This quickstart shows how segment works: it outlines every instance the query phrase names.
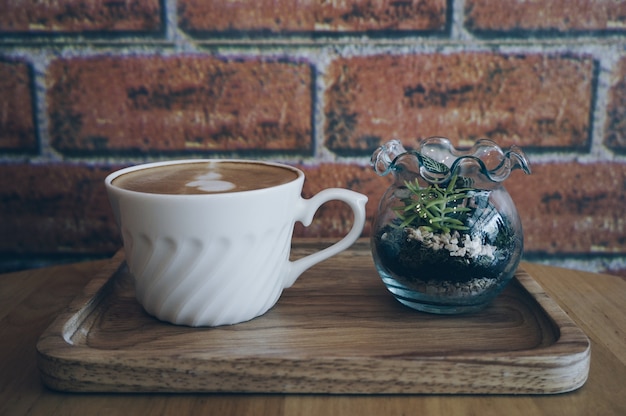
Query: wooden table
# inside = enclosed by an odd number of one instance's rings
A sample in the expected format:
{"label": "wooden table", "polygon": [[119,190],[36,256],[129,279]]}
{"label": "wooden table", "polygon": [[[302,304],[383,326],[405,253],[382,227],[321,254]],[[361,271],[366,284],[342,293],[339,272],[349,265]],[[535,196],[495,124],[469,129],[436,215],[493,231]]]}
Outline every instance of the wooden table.
{"label": "wooden table", "polygon": [[349,415],[439,414],[576,415],[626,415],[626,281],[620,277],[576,271],[527,263],[521,265],[563,309],[591,339],[591,366],[587,384],[574,392],[555,395],[519,396],[497,395],[315,395],[237,394],[78,394],[54,392],[46,388],[41,382],[37,365],[35,346],[40,335],[73,298],[77,296],[97,271],[107,264],[108,259],[0,275],[0,415],[40,414],[44,415],[103,414],[109,415],[168,414],[235,414],[274,415],[287,414],[310,415],[334,414]]}

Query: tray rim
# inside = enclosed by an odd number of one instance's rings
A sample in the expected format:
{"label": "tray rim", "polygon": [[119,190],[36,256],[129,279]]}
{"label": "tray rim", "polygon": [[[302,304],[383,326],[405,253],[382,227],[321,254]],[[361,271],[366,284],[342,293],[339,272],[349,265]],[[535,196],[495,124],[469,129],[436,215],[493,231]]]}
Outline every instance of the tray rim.
{"label": "tray rim", "polygon": [[[54,390],[74,392],[124,392],[129,393],[152,392],[253,393],[392,394],[555,394],[577,390],[585,384],[589,373],[591,350],[591,343],[588,337],[565,312],[522,267],[518,268],[514,279],[537,303],[551,323],[557,336],[555,342],[547,346],[516,351],[516,366],[537,366],[543,368],[545,378],[552,378],[559,381],[555,385],[538,389],[527,389],[505,388],[493,393],[486,387],[468,388],[464,386],[445,386],[445,377],[427,388],[417,381],[414,386],[401,386],[396,389],[376,391],[362,390],[351,386],[349,382],[342,384],[338,390],[309,390],[305,387],[285,389],[276,388],[260,389],[222,389],[211,387],[200,387],[196,389],[181,389],[175,386],[138,384],[129,390],[128,385],[116,386],[95,381],[73,380],[68,369],[76,369],[88,365],[103,369],[115,365],[123,366],[125,360],[133,357],[135,353],[126,351],[122,355],[116,350],[97,350],[103,353],[98,355],[89,354],[91,348],[75,344],[65,335],[80,330],[86,319],[111,292],[114,278],[125,266],[125,254],[120,250],[110,260],[87,284],[79,295],[60,313],[40,336],[36,345],[38,366],[43,383]],[[482,353],[466,352],[436,356],[423,356],[410,360],[398,358],[398,365],[410,361],[416,373],[428,366],[430,371],[435,371],[439,366],[444,371],[452,362],[460,372],[471,371],[480,365],[503,366],[502,371],[510,370],[510,353],[503,351],[491,351]],[[315,357],[309,360],[311,365],[323,367],[341,364],[359,371],[361,358],[351,359],[347,357],[322,359]],[[267,365],[280,365],[291,360],[280,358],[266,358],[262,360]],[[246,362],[246,356],[233,359],[243,366]],[[390,356],[378,361],[387,363],[395,361]],[[159,370],[160,360],[156,359],[152,370]],[[372,360],[371,366],[379,364],[376,360]]]}

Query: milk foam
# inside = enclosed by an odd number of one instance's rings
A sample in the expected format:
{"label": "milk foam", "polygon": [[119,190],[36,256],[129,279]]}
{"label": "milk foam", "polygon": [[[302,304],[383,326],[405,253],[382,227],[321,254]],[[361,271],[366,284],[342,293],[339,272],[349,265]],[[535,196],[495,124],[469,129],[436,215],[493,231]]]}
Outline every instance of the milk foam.
{"label": "milk foam", "polygon": [[194,181],[188,182],[185,186],[196,188],[206,192],[222,192],[234,189],[236,185],[232,182],[221,180],[222,175],[216,172],[208,172],[208,173],[196,176]]}

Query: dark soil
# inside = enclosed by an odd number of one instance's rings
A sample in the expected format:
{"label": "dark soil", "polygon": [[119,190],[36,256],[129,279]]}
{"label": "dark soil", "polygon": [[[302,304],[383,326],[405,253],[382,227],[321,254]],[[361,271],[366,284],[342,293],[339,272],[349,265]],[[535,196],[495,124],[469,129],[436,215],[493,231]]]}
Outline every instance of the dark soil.
{"label": "dark soil", "polygon": [[509,262],[515,243],[510,234],[507,239],[500,235],[492,239],[485,236],[484,244],[496,245],[495,258],[488,256],[481,256],[471,259],[464,257],[458,257],[450,256],[450,252],[445,249],[433,250],[417,240],[407,238],[406,229],[387,224],[374,237],[374,244],[381,263],[394,275],[409,280],[430,280],[434,279],[451,282],[465,282],[477,278],[498,278]]}

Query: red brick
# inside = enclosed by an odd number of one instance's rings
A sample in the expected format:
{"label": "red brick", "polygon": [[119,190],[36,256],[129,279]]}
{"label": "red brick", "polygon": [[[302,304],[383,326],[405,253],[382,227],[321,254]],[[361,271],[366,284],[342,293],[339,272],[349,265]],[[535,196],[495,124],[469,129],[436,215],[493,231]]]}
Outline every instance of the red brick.
{"label": "red brick", "polygon": [[[102,181],[113,168],[60,164],[45,165],[21,164],[0,165],[0,217],[5,219],[0,225],[0,254],[111,253],[120,247],[119,235],[113,219]],[[561,254],[573,255],[595,253],[612,254],[626,254],[626,221],[622,215],[626,196],[626,164],[612,163],[584,164],[572,163],[533,164],[533,175],[527,176],[516,171],[505,184],[519,210],[525,233],[525,248],[528,253]],[[327,164],[300,167],[307,173],[303,196],[309,198],[323,189],[331,187],[349,188],[369,196],[367,207],[367,221],[363,236],[369,236],[371,223],[382,195],[390,184],[391,177],[378,177],[369,167],[347,164]],[[295,234],[299,237],[340,237],[346,234],[353,220],[350,210],[342,203],[326,203],[318,212],[310,228],[297,225]]]}
{"label": "red brick", "polygon": [[593,59],[538,55],[496,55],[485,53],[462,53],[447,55],[381,55],[338,59],[332,63],[327,72],[325,141],[328,148],[339,153],[363,153],[392,138],[398,138],[409,144],[429,136],[448,136],[455,144],[468,145],[482,137],[491,138],[506,148],[512,144],[542,148],[555,148],[586,149],[590,141],[589,133],[594,67]]}
{"label": "red brick", "polygon": [[[367,219],[363,235],[367,237],[370,233],[372,220],[377,210],[378,202],[390,184],[391,177],[382,178],[376,175],[371,168],[348,164],[334,164],[326,163],[321,165],[307,166],[297,166],[305,172],[306,178],[302,197],[309,198],[324,189],[335,187],[349,189],[368,195],[369,200],[366,206],[366,213]],[[317,213],[312,224],[305,228],[297,224],[294,235],[301,237],[339,237],[345,235],[349,230],[352,224],[352,212],[345,204],[338,202],[329,202],[321,207]]]}
{"label": "red brick", "polygon": [[234,31],[291,32],[313,31],[320,32],[340,32],[349,31],[358,32],[374,30],[409,31],[441,31],[445,29],[447,4],[446,0],[385,0],[373,2],[368,0],[350,0],[339,2],[317,2],[293,0],[260,0],[253,2],[233,2],[229,0],[178,0],[178,13],[180,25],[184,30],[194,32],[230,32]]}
{"label": "red brick", "polygon": [[43,33],[97,31],[142,31],[153,32],[160,31],[162,27],[161,17],[162,13],[160,0],[130,0],[121,2],[107,1],[67,0],[61,0],[53,2],[45,1],[40,2],[28,1],[0,1],[0,33],[38,32]]}
{"label": "red brick", "polygon": [[35,130],[31,87],[32,83],[29,66],[25,63],[19,62],[0,62],[0,151],[33,151],[37,149],[37,142]]}
{"label": "red brick", "polygon": [[607,109],[607,119],[605,127],[605,137],[604,142],[606,146],[620,152],[626,152],[626,58],[622,58],[612,75],[611,88],[609,94],[609,103]]}
{"label": "red brick", "polygon": [[54,147],[62,152],[125,151],[157,152],[170,151],[229,151],[242,150],[300,151],[309,152],[311,148],[311,122],[312,78],[310,66],[306,63],[250,60],[222,60],[208,56],[179,56],[110,57],[104,56],[80,59],[63,59],[52,62],[48,75],[49,91],[50,136]]}
{"label": "red brick", "polygon": [[497,1],[491,0],[465,0],[466,25],[470,30],[479,31],[494,31],[501,32],[521,30],[569,32],[574,31],[623,31],[626,27],[626,3],[622,1],[608,0],[554,0],[532,1],[506,0]]}
{"label": "red brick", "polygon": [[0,164],[0,219],[0,254],[43,254],[112,253],[122,245],[107,198],[103,181],[106,174],[113,169],[57,163],[46,165],[24,164]]}
{"label": "red brick", "polygon": [[[5,164],[0,166],[0,218],[11,219],[0,222],[0,254],[95,254],[112,253],[122,246],[118,230],[114,221],[103,183],[104,177],[116,168],[63,164],[59,163],[44,165],[22,164]],[[380,178],[368,167],[337,164],[324,164],[313,166],[300,166],[306,174],[303,196],[308,199],[323,189],[334,187],[352,189],[367,195],[371,199],[367,206],[367,222],[363,235],[367,236],[381,196],[388,186],[390,178]],[[344,236],[352,225],[352,215],[350,209],[342,203],[329,202],[320,208],[311,226],[305,228],[299,223],[294,234],[299,237],[315,237],[330,238]]]}
{"label": "red brick", "polygon": [[519,210],[525,233],[525,248],[527,252],[571,254],[600,253],[622,254],[626,253],[626,219],[623,214],[626,203],[626,164],[616,163],[605,163],[585,164],[572,162],[537,164],[532,166],[533,172],[530,176],[516,173],[505,184],[512,196]]}
{"label": "red brick", "polygon": [[[623,209],[626,198],[626,164],[612,163],[586,164],[574,163],[532,164],[533,173],[527,176],[516,170],[505,183],[519,211],[525,233],[525,249],[528,253],[552,255],[557,254],[575,255],[592,253],[611,254],[626,254],[626,222]],[[307,173],[303,195],[308,198],[325,188],[334,187],[348,188],[365,194],[370,198],[367,207],[367,221],[363,236],[370,236],[372,219],[376,213],[380,199],[390,183],[391,177],[379,177],[368,167],[337,164],[324,164],[317,166],[298,166]],[[341,203],[328,203],[320,209],[311,226],[307,228],[297,225],[295,235],[301,237],[338,237],[346,234],[352,221],[350,210]]]}

